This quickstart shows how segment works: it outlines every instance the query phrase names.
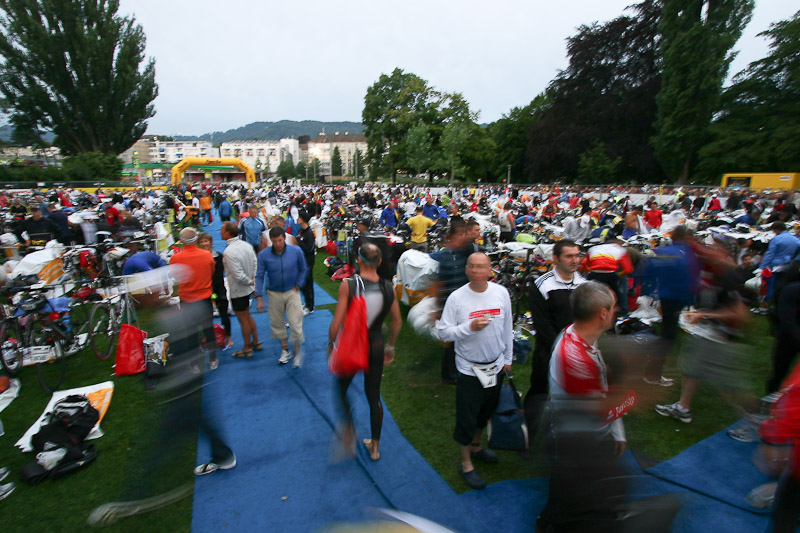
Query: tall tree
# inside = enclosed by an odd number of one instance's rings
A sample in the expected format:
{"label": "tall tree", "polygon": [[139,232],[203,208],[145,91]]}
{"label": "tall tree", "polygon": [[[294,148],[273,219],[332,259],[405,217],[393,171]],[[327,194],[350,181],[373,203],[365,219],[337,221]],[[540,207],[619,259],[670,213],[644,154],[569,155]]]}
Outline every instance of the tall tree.
{"label": "tall tree", "polygon": [[410,129],[404,140],[406,157],[409,167],[414,170],[417,175],[427,172],[433,169],[437,162],[437,154],[433,145],[431,126],[423,123],[419,123]]}
{"label": "tall tree", "polygon": [[308,168],[305,162],[301,160],[297,164],[295,168],[295,175],[297,178],[301,178],[305,179],[307,174],[307,170]]}
{"label": "tall tree", "polygon": [[294,165],[290,159],[286,159],[279,164],[276,171],[276,175],[281,178],[294,178],[296,174],[296,170]]}
{"label": "tall tree", "polygon": [[370,174],[374,176],[391,176],[394,182],[397,169],[406,165],[403,141],[410,129],[420,122],[432,124],[439,120],[438,113],[440,95],[427,85],[426,81],[412,73],[407,73],[397,67],[390,75],[382,74],[377,81],[367,89],[362,117],[362,122],[365,127],[364,133],[367,139],[367,162],[370,168]]}
{"label": "tall tree", "polygon": [[331,158],[331,176],[343,176],[343,167],[341,155],[339,148],[335,145]]}
{"label": "tall tree", "polygon": [[755,0],[663,0],[663,14],[659,27],[661,38],[660,48],[663,63],[662,84],[656,99],[657,107],[656,133],[652,140],[652,147],[668,178],[685,184],[698,151],[708,139],[708,128],[714,112],[719,108],[722,85],[727,75],[729,66],[735,55],[732,49],[752,15]]}
{"label": "tall tree", "polygon": [[132,17],[117,16],[119,0],[0,0],[0,80],[1,106],[9,114],[11,123],[29,138],[37,138],[41,130],[50,130],[56,135],[54,143],[66,154],[97,152],[116,155],[127,149],[144,134],[147,126],[146,120],[154,115],[153,101],[157,95],[154,59],[144,64],[145,35]]}
{"label": "tall tree", "polygon": [[721,109],[710,129],[711,141],[701,149],[695,177],[707,182],[717,182],[723,173],[741,171],[754,172],[785,171],[800,168],[800,131],[797,127],[800,119],[800,10],[790,19],[772,24],[768,30],[759,35],[770,38],[770,52],[766,57],[752,63],[734,78],[734,83],[723,92]]}
{"label": "tall tree", "polygon": [[536,112],[541,118],[532,121],[529,131],[525,171],[528,181],[535,182],[559,179],[573,180],[577,173],[580,156],[598,142],[602,142],[612,160],[620,156],[620,177],[631,183],[661,179],[662,172],[648,143],[654,132],[655,98],[660,86],[658,46],[658,25],[661,14],[659,0],[646,0],[627,9],[629,13],[601,25],[596,23],[578,28],[578,33],[567,40],[568,68],[557,75],[548,87],[546,100],[541,102]]}
{"label": "tall tree", "polygon": [[511,175],[521,179],[524,170],[526,150],[528,143],[528,133],[534,120],[542,117],[547,100],[546,94],[542,93],[526,106],[513,108],[494,123],[489,124],[487,128],[488,133],[497,148],[493,156],[491,164],[491,171],[495,176],[507,175],[508,165],[511,165]]}

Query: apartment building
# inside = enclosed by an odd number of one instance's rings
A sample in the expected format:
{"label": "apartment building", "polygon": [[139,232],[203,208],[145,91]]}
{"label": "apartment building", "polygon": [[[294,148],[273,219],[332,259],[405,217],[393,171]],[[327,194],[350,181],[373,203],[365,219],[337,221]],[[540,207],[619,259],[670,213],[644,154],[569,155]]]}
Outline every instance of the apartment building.
{"label": "apartment building", "polygon": [[233,141],[220,144],[220,156],[224,158],[237,157],[252,167],[258,172],[275,173],[280,163],[288,159],[295,164],[300,161],[300,147],[298,139],[284,138],[276,141],[255,140],[245,141]]}
{"label": "apartment building", "polygon": [[363,158],[367,150],[367,144],[366,137],[362,134],[355,134],[335,132],[334,134],[327,134],[323,132],[309,141],[307,159],[310,163],[315,157],[320,163],[319,173],[323,175],[331,175],[331,159],[334,149],[338,147],[342,161],[344,175],[355,175],[356,157]]}

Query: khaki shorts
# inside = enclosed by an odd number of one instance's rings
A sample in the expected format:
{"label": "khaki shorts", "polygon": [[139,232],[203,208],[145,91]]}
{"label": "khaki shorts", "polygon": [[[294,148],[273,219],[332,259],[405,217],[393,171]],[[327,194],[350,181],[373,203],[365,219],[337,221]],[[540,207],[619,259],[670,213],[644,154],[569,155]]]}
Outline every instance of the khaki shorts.
{"label": "khaki shorts", "polygon": [[[268,315],[270,322],[270,328],[272,336],[279,340],[286,340],[288,336],[291,343],[300,343],[304,342],[303,330],[303,311],[300,294],[299,290],[290,290],[285,292],[267,291],[268,297]],[[284,316],[287,319],[290,327],[291,335],[287,335]]]}

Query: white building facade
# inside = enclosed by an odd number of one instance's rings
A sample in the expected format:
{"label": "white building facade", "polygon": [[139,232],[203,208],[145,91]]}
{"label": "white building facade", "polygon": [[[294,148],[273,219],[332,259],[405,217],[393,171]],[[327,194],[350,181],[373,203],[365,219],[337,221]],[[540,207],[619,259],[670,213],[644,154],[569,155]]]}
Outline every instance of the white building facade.
{"label": "white building facade", "polygon": [[222,158],[237,157],[258,172],[274,173],[282,161],[290,160],[295,166],[300,160],[300,148],[298,139],[285,138],[275,141],[254,140],[246,141],[236,141],[221,143],[219,151]]}
{"label": "white building facade", "polygon": [[166,141],[154,140],[150,142],[149,153],[149,158],[151,163],[176,163],[187,157],[215,158],[219,158],[220,154],[218,149],[213,147],[212,143],[207,141]]}
{"label": "white building facade", "polygon": [[[363,160],[367,151],[367,144],[366,137],[362,134],[339,133],[327,134],[323,132],[309,141],[307,158],[309,163],[316,158],[320,163],[319,174],[331,176],[331,159],[335,148],[339,149],[343,170],[343,175],[350,176],[356,176],[356,160],[359,159],[359,163],[366,168]],[[358,177],[368,177],[359,175]]]}

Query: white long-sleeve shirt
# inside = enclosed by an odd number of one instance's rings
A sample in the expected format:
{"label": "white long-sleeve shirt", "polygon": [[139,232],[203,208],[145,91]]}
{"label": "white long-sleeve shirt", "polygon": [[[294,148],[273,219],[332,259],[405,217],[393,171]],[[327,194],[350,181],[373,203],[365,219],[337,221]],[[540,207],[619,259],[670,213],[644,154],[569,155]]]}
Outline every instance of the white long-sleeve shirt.
{"label": "white long-sleeve shirt", "polygon": [[256,273],[256,256],[252,246],[237,237],[226,240],[227,246],[223,254],[223,264],[227,275],[230,297],[235,298],[246,296],[254,292],[255,288],[254,278]]}
{"label": "white long-sleeve shirt", "polygon": [[[505,287],[489,282],[486,291],[476,292],[467,284],[453,292],[447,299],[438,327],[441,340],[455,342],[456,364],[457,370],[462,374],[474,376],[473,364],[485,365],[491,363],[497,363],[497,373],[501,373],[503,366],[512,364],[513,350],[513,316],[509,294]],[[470,327],[471,321],[488,314],[494,318],[482,331],[473,331]]]}

